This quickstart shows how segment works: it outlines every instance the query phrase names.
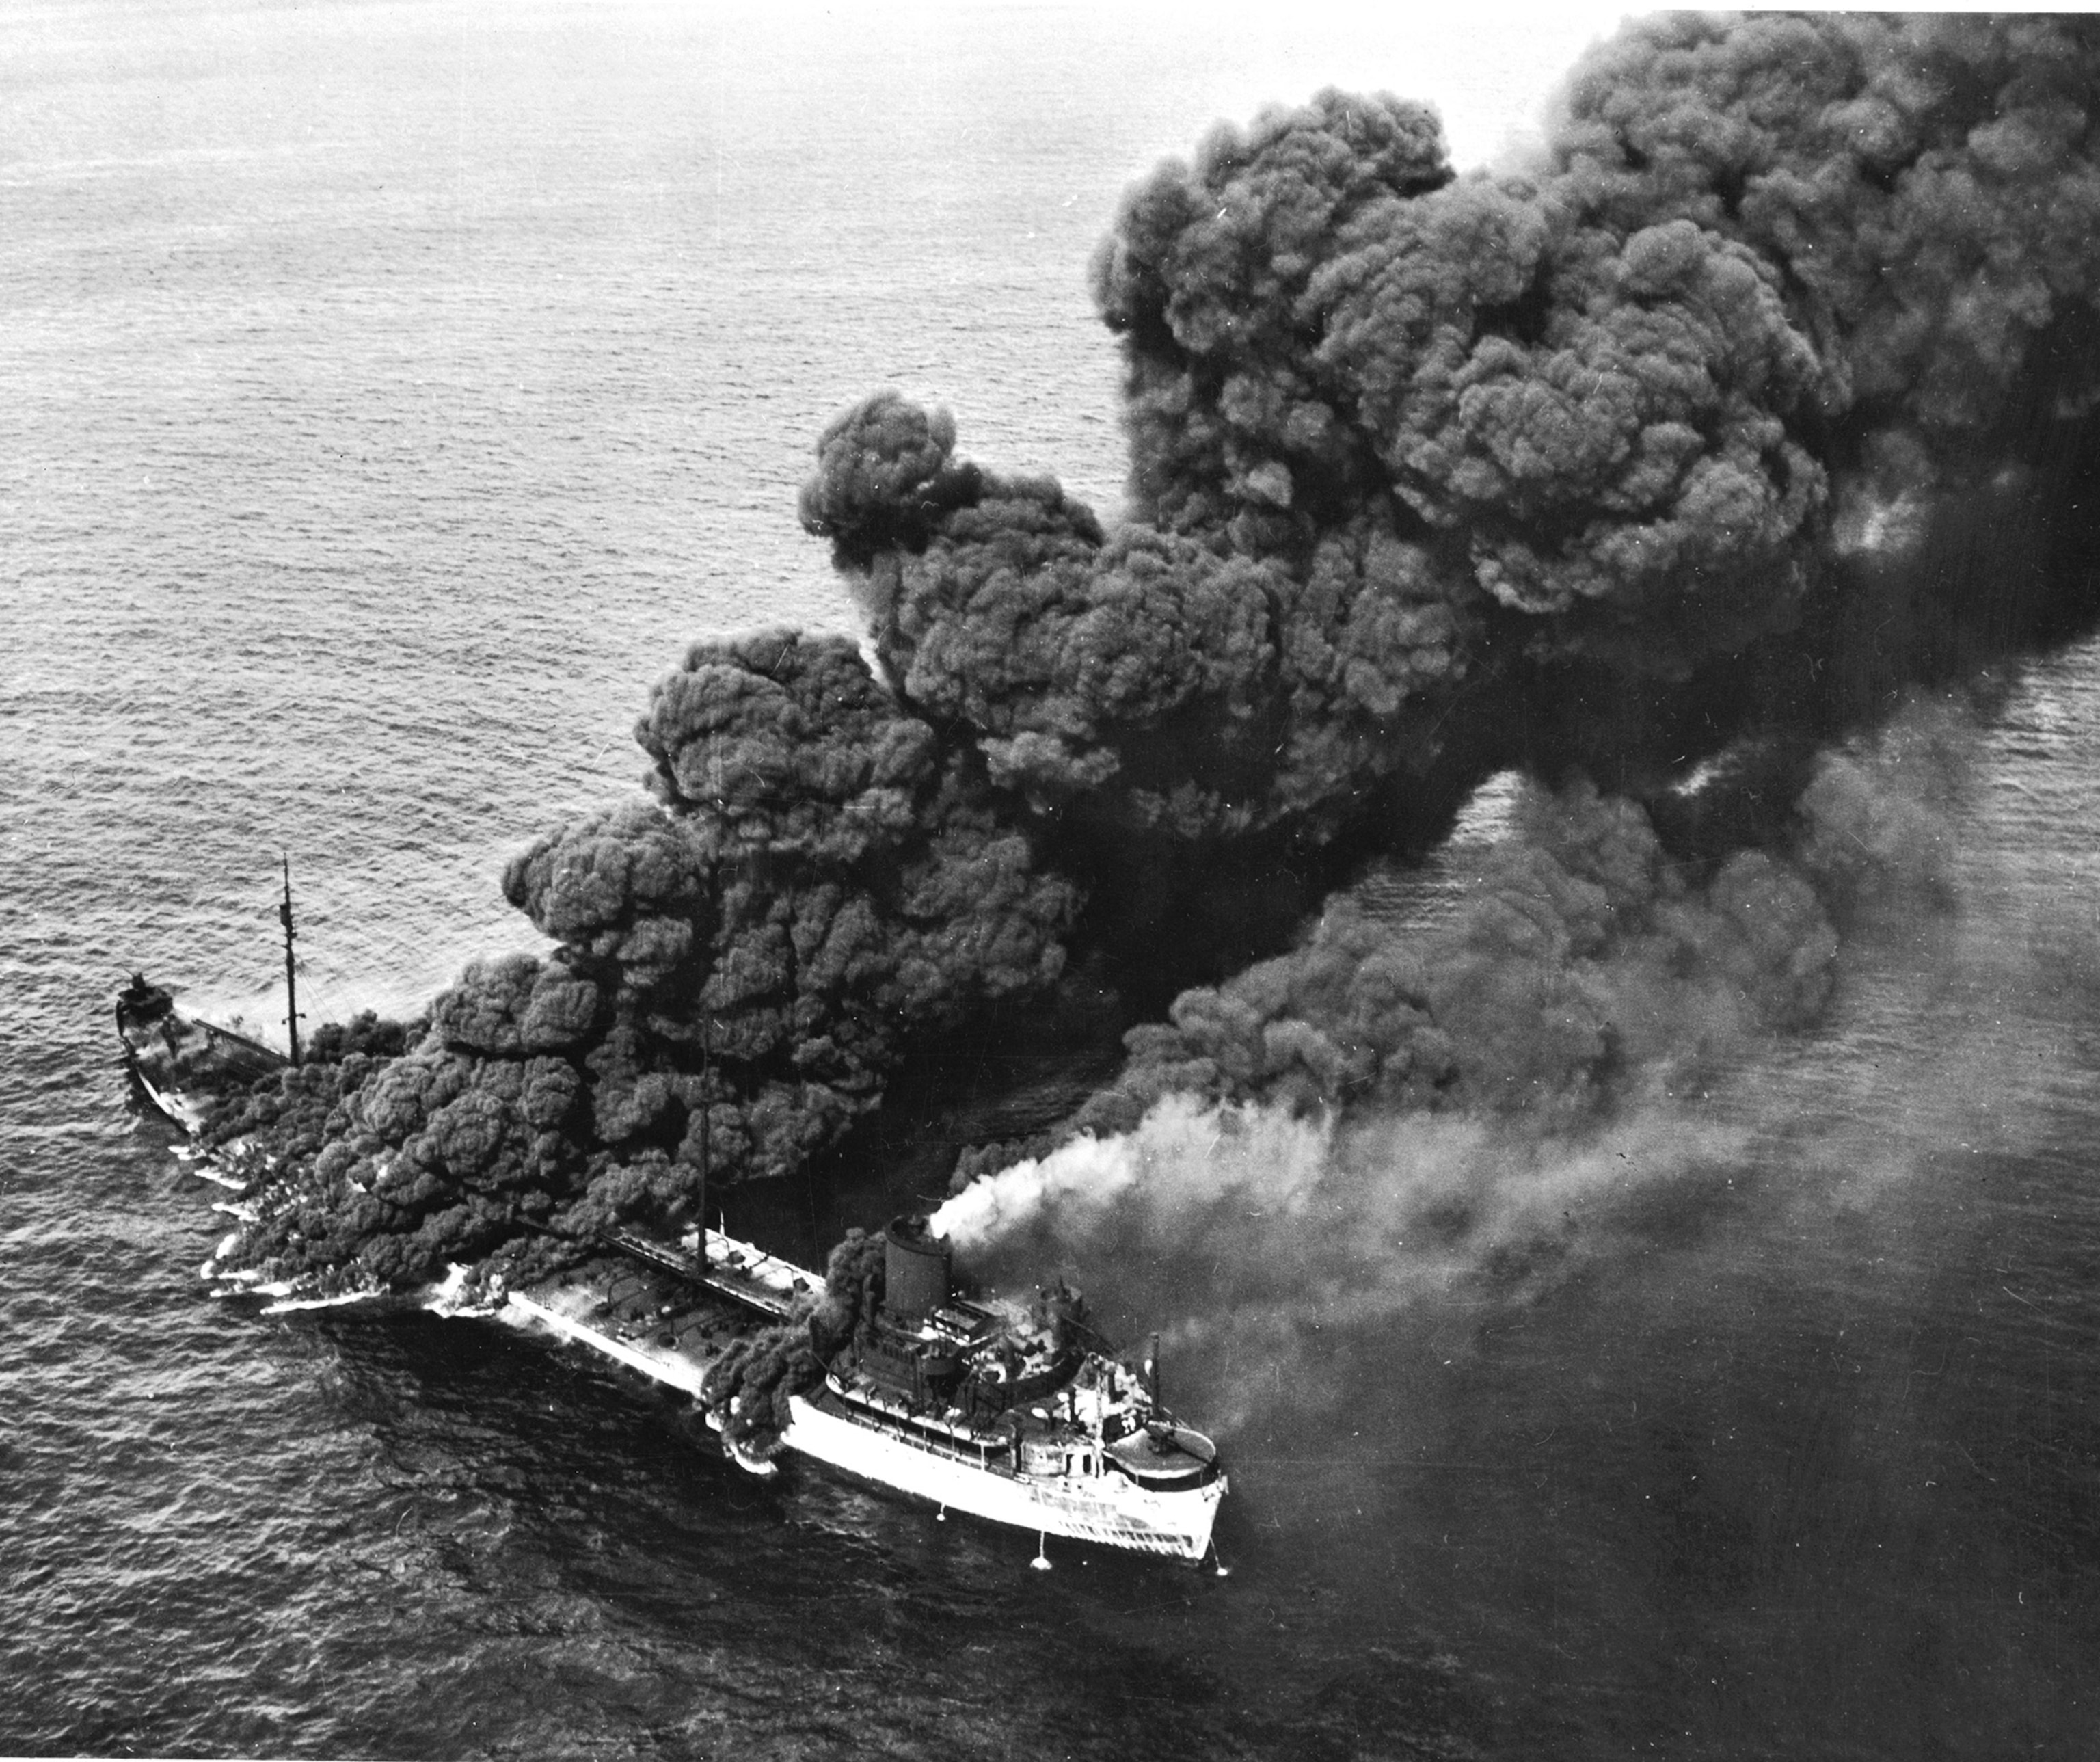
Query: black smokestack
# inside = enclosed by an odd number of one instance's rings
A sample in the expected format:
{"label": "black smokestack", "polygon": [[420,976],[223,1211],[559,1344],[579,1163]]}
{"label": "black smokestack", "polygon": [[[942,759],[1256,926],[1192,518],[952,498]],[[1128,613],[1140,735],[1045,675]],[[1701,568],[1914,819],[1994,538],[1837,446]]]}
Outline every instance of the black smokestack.
{"label": "black smokestack", "polygon": [[[1430,1095],[1448,1106],[1604,1092],[1640,1051],[1631,1001],[1670,1021],[1671,988],[1770,1026],[1801,1018],[1827,983],[1829,919],[1799,806],[1832,738],[1882,722],[1920,683],[1961,682],[2091,625],[2100,358],[2095,27],[2084,20],[1833,17],[1661,20],[1635,26],[1577,70],[1542,162],[1525,175],[1453,175],[1432,113],[1396,99],[1330,94],[1213,136],[1133,189],[1093,268],[1097,303],[1124,347],[1132,519],[1111,531],[1047,479],[1004,477],[958,458],[953,419],[878,392],[827,429],[801,505],[864,610],[875,667],[849,642],[777,633],[695,647],[640,723],[654,796],[554,832],[510,865],[505,891],[560,947],[550,960],[477,965],[438,1005],[422,1046],[351,1093],[244,1249],[251,1258],[401,1275],[503,1241],[523,1219],[580,1234],[612,1217],[677,1218],[691,1202],[701,1142],[726,1181],[794,1170],[866,1117],[912,1047],[1012,1014],[1080,969],[1148,1009],[1203,982],[1137,1049],[1111,1110],[1160,1093]],[[1340,983],[1256,966],[1326,890],[1375,854],[1424,848],[1484,777],[1512,766],[1538,779],[1523,852],[1486,883],[1477,934],[1397,963],[1344,911],[1300,947],[1312,969],[1388,971],[1388,996],[1306,1002]],[[1502,921],[1542,890],[1542,954]]]}
{"label": "black smokestack", "polygon": [[951,1264],[947,1243],[929,1230],[923,1217],[902,1217],[893,1220],[885,1230],[885,1306],[901,1319],[916,1322],[930,1315],[948,1301],[951,1292]]}

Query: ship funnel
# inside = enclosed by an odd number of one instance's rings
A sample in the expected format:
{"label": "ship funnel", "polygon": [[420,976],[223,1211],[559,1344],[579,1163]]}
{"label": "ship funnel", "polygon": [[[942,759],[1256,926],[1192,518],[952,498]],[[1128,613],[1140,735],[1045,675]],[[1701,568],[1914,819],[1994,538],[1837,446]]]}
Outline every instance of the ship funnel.
{"label": "ship funnel", "polygon": [[922,1320],[947,1301],[951,1294],[951,1257],[946,1239],[933,1234],[924,1217],[907,1216],[894,1219],[886,1229],[884,1308],[899,1320]]}

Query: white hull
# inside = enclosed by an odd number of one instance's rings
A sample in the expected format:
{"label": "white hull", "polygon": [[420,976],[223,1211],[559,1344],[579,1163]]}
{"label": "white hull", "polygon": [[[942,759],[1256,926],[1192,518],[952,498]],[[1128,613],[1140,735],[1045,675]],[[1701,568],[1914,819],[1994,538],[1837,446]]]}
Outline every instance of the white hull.
{"label": "white hull", "polygon": [[204,1123],[203,1111],[182,1091],[161,1089],[134,1065],[133,1075],[152,1105],[193,1137],[201,1132]]}
{"label": "white hull", "polygon": [[[845,1417],[810,1398],[795,1395],[790,1402],[791,1422],[779,1434],[779,1446],[871,1481],[943,1506],[1027,1530],[1139,1552],[1199,1560],[1207,1553],[1226,1482],[1221,1475],[1198,1489],[1162,1493],[1143,1488],[1112,1469],[1094,1476],[1026,1476],[1012,1473],[987,1451],[980,1464],[911,1442],[898,1422],[888,1426]],[[685,1353],[646,1340],[624,1340],[534,1297],[512,1291],[508,1303],[529,1320],[697,1399],[708,1366]]]}
{"label": "white hull", "polygon": [[791,1397],[792,1423],[781,1435],[783,1446],[883,1485],[997,1522],[1106,1546],[1198,1560],[1207,1552],[1219,1504],[1227,1488],[1222,1476],[1197,1489],[1169,1493],[1152,1492],[1111,1473],[1096,1477],[1031,1477],[951,1458],[900,1437],[841,1416],[801,1396]]}

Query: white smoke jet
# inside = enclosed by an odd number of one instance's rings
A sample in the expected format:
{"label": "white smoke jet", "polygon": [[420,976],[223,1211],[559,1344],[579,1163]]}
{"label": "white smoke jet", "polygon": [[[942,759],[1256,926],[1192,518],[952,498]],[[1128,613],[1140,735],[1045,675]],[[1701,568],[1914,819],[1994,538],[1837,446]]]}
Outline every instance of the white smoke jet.
{"label": "white smoke jet", "polygon": [[1361,1319],[1387,1312],[1480,1270],[1494,1256],[1564,1241],[1615,1202],[1743,1155],[1744,1130],[1701,1120],[1666,1104],[1581,1137],[1528,1137],[1507,1123],[1453,1115],[1374,1116],[1339,1126],[1330,1116],[1296,1117],[1281,1109],[1171,1096],[1155,1105],[1132,1133],[1104,1139],[1086,1135],[1043,1159],[1025,1160],[973,1184],[935,1212],[932,1223],[993,1275],[1040,1264],[1045,1252],[1069,1258],[1115,1290],[1128,1277],[1168,1291],[1184,1311],[1177,1327],[1191,1336],[1220,1322]]}
{"label": "white smoke jet", "polygon": [[1423,1228],[1500,1244],[1541,1226],[1554,1213],[1740,1150],[1740,1129],[1648,1114],[1582,1137],[1528,1137],[1513,1127],[1476,1118],[1421,1114],[1359,1120],[1339,1129],[1330,1115],[1299,1116],[1255,1103],[1211,1104],[1174,1094],[1158,1102],[1132,1133],[1104,1138],[1085,1133],[1045,1157],[1022,1160],[972,1184],[933,1213],[932,1226],[965,1252],[992,1252],[1025,1235],[1047,1234],[1069,1249],[1098,1245],[1104,1235],[1185,1242],[1191,1228],[1220,1214],[1270,1226],[1250,1234],[1319,1238],[1340,1227],[1351,1256],[1378,1256],[1413,1221],[1441,1219]]}
{"label": "white smoke jet", "polygon": [[1254,1104],[1208,1106],[1192,1096],[1169,1096],[1154,1106],[1134,1133],[1104,1139],[1087,1133],[1041,1159],[1026,1159],[973,1183],[938,1208],[932,1225],[964,1251],[984,1249],[1044,1224],[1068,1246],[1086,1239],[1118,1200],[1135,1194],[1154,1214],[1176,1212],[1192,1204],[1250,1197],[1290,1208],[1317,1184],[1330,1133],[1326,1122],[1297,1119]]}

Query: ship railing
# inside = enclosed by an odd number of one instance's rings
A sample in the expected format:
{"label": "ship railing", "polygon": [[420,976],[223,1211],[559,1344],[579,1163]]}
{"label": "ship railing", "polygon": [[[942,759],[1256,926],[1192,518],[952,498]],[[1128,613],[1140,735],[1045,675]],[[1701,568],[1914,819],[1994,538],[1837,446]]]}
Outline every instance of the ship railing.
{"label": "ship railing", "polygon": [[[951,1433],[937,1432],[874,1403],[855,1399],[835,1380],[827,1379],[833,1396],[850,1407],[875,1429],[915,1447],[991,1473],[1011,1477],[1012,1471],[1006,1460],[993,1459],[994,1441],[979,1438],[967,1446]],[[1005,1446],[996,1446],[1004,1458]]]}
{"label": "ship railing", "polygon": [[699,1259],[683,1251],[627,1230],[615,1229],[601,1232],[600,1239],[620,1252],[723,1296],[783,1319],[792,1315],[796,1298],[821,1287],[821,1281],[805,1270],[714,1230],[707,1232],[710,1248],[721,1250],[725,1257]]}

